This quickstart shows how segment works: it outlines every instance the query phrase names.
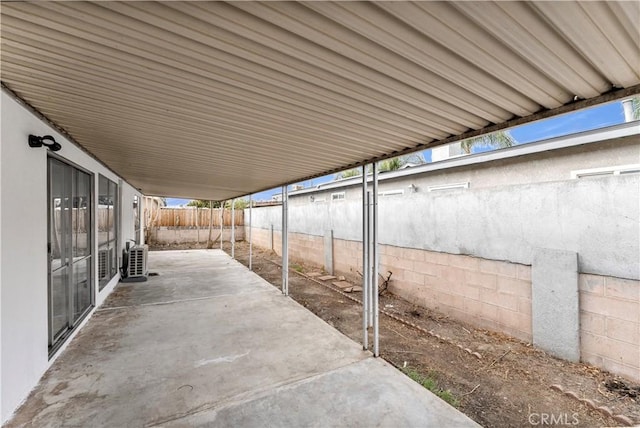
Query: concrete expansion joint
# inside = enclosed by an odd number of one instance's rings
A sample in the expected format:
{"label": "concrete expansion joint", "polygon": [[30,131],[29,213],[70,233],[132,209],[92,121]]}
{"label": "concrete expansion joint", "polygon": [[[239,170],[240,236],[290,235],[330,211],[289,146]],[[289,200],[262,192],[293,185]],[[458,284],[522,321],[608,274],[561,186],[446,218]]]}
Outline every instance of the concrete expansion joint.
{"label": "concrete expansion joint", "polygon": [[[405,325],[415,329],[423,333],[436,338],[444,342],[455,346],[478,359],[482,359],[482,355],[480,353],[472,351],[471,349],[457,343],[450,338],[440,335],[415,324],[383,309],[379,309],[381,313]],[[327,284],[296,270],[291,270],[296,274],[336,292],[348,299],[362,305],[362,301],[336,288],[329,284]],[[272,261],[272,263],[278,265],[277,263]]]}
{"label": "concrete expansion joint", "polygon": [[573,391],[564,388],[559,384],[554,384],[549,387],[571,398],[580,402],[588,407],[614,419],[625,426],[634,426],[634,421],[630,417],[620,414],[615,414],[609,407],[602,405],[596,400],[581,398]]}
{"label": "concrete expansion joint", "polygon": [[351,366],[359,364],[371,358],[371,356],[322,372],[306,376],[295,377],[243,393],[232,396],[217,402],[203,404],[193,409],[170,416],[165,417],[160,420],[151,421],[144,426],[149,428],[161,426],[173,422],[196,415],[200,413],[211,411],[219,411],[231,407],[248,403],[269,396],[275,391],[289,390],[327,376]]}
{"label": "concrete expansion joint", "polygon": [[[218,294],[220,295],[207,296],[194,298],[174,300],[169,301],[146,303],[132,305],[109,307],[101,307],[95,310],[95,312],[102,312],[119,310],[123,310],[141,307],[147,307],[168,305],[198,301],[220,298],[236,296],[238,294]],[[271,290],[262,290],[254,291],[244,294],[249,294],[264,293],[271,292]]]}

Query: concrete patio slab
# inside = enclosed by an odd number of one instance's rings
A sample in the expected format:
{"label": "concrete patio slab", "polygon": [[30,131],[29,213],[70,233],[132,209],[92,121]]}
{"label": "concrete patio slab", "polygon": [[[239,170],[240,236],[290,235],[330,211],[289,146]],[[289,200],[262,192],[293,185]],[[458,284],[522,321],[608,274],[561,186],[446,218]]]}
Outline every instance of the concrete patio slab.
{"label": "concrete patio slab", "polygon": [[393,426],[477,426],[474,422],[409,379],[382,360],[373,358],[352,341],[219,250],[150,252],[150,269],[160,274],[143,283],[121,284],[52,366],[31,395],[7,426],[141,427],[146,426]]}

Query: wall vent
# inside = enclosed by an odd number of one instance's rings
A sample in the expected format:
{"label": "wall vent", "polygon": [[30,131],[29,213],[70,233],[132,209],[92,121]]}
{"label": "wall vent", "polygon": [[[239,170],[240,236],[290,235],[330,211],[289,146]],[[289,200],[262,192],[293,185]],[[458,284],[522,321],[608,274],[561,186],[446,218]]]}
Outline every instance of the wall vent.
{"label": "wall vent", "polygon": [[128,278],[139,277],[146,277],[148,273],[147,267],[148,249],[148,245],[138,245],[130,248],[129,252],[128,267]]}

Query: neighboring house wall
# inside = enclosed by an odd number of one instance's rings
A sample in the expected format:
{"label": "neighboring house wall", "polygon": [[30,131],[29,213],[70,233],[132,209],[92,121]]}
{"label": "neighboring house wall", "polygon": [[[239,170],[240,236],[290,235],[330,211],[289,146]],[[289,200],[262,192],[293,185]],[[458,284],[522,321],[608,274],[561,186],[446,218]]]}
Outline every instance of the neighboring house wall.
{"label": "neighboring house wall", "polygon": [[[1,404],[1,421],[6,421],[71,339],[73,334],[50,360],[48,354],[48,271],[47,248],[48,237],[47,222],[47,148],[30,148],[27,142],[29,134],[41,135],[51,135],[63,146],[57,155],[66,161],[80,167],[94,175],[93,204],[96,204],[98,191],[98,174],[102,174],[114,182],[119,183],[119,177],[75,145],[4,92],[2,92],[0,165],[1,187],[0,197],[1,221],[1,324],[0,328]],[[120,187],[121,195],[121,207],[120,246],[129,239],[134,239],[132,203],[134,195],[141,196],[138,192],[124,182]],[[119,277],[117,274],[99,293],[97,281],[93,280],[94,294],[94,308],[100,305],[117,284]],[[93,239],[93,273],[97,272],[97,240]],[[97,237],[97,225],[93,224],[93,234]],[[81,326],[75,329],[74,335],[80,330]],[[83,323],[90,318],[85,316]]]}
{"label": "neighboring house wall", "polygon": [[[630,175],[479,189],[454,190],[436,193],[420,193],[395,197],[379,198],[380,242],[384,244],[457,254],[463,254],[530,265],[532,260],[532,250],[537,247],[563,249],[579,253],[580,272],[638,279],[638,176]],[[327,230],[333,230],[336,239],[361,240],[361,201],[352,199],[331,203],[290,204],[289,228],[291,232],[323,236]],[[272,225],[279,231],[281,224],[279,207],[254,209],[253,226],[268,228]]]}
{"label": "neighboring house wall", "polygon": [[[640,174],[569,179],[572,170],[640,162],[640,137],[633,136],[508,159],[381,180],[379,192],[404,191],[401,195],[379,197],[380,272],[393,271],[390,291],[423,306],[438,310],[478,326],[504,332],[523,340],[537,342],[533,334],[532,293],[532,266],[535,254],[542,249],[560,250],[577,256],[574,302],[579,311],[574,320],[574,329],[582,327],[577,351],[583,360],[636,380],[640,380],[640,321],[638,317],[640,310]],[[351,185],[291,195],[289,205],[290,255],[291,259],[325,266],[324,236],[333,233],[332,265],[325,268],[356,279],[361,267],[362,187]],[[253,209],[253,240],[258,245],[280,251],[281,207]],[[469,188],[427,192],[428,186],[468,182]],[[345,198],[332,201],[331,193],[345,192]],[[587,288],[592,283],[601,284],[600,288]],[[417,186],[417,192],[411,192],[410,184]]]}

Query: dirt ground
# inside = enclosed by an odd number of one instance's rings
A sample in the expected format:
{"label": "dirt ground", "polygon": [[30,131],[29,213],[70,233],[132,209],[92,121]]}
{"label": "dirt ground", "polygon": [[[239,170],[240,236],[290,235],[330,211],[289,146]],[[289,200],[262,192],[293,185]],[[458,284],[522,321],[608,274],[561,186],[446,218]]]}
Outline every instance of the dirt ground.
{"label": "dirt ground", "polygon": [[[524,342],[450,319],[442,314],[416,306],[385,291],[380,299],[380,309],[388,313],[380,315],[380,353],[383,358],[399,368],[408,367],[436,380],[438,389],[449,390],[457,400],[459,409],[481,425],[487,427],[572,426],[581,427],[608,427],[640,424],[640,385],[636,385],[588,365],[571,363],[554,358]],[[307,277],[308,273],[319,272],[317,267],[307,266],[291,261],[289,280],[289,293],[292,298],[334,327],[357,342],[362,344],[362,306],[351,299],[361,300],[361,293],[339,294],[330,283]],[[280,259],[274,252],[253,248],[253,270],[276,287],[281,287],[281,275]],[[239,241],[235,248],[236,260],[248,266],[248,244]],[[231,252],[227,243],[224,251]],[[607,416],[608,410],[614,417]]]}

